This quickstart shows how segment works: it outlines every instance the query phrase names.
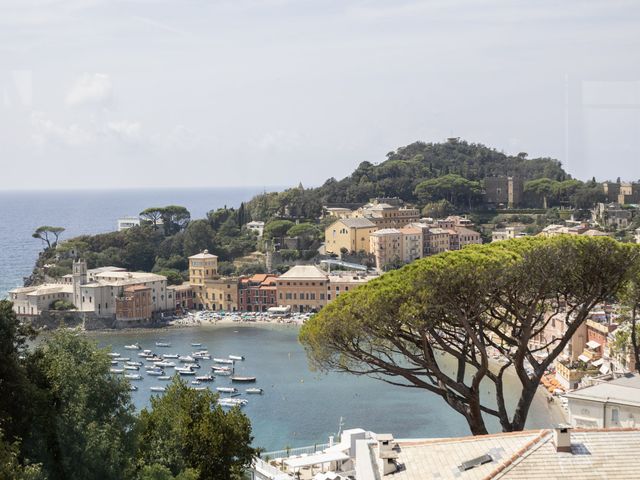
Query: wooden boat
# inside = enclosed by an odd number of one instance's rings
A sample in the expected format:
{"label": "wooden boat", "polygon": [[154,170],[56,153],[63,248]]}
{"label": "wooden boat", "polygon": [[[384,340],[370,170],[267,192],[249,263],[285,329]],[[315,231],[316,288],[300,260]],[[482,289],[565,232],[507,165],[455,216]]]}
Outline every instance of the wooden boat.
{"label": "wooden boat", "polygon": [[255,376],[232,376],[231,379],[232,382],[240,382],[249,383],[257,381]]}

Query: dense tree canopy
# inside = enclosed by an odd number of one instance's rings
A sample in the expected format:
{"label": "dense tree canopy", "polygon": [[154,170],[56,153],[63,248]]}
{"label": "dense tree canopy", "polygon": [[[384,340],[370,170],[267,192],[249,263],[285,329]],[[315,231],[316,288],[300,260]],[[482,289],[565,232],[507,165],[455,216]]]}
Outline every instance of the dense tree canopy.
{"label": "dense tree canopy", "polygon": [[[549,239],[539,237],[480,245],[419,260],[339,297],[303,326],[300,337],[313,364],[320,368],[374,376],[393,384],[421,388],[440,396],[456,411],[465,417],[473,434],[487,433],[483,415],[496,416],[505,432],[524,429],[530,406],[541,378],[595,305],[617,293],[631,274],[630,266],[638,262],[640,247],[605,238],[563,236]],[[512,367],[522,385],[517,405],[507,405],[503,391],[505,371]],[[552,320],[568,318],[565,336],[539,344],[539,335]],[[507,363],[498,367],[491,364],[491,349],[504,356]],[[487,392],[486,384],[492,385],[496,395],[488,402],[481,394],[481,384]]]}

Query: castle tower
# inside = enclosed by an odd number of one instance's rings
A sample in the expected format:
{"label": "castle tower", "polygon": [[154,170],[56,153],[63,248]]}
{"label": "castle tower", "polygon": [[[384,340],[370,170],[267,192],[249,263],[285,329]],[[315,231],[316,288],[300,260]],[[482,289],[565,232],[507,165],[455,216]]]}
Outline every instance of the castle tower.
{"label": "castle tower", "polygon": [[82,303],[81,286],[87,284],[87,266],[85,260],[79,259],[73,262],[72,282],[73,288],[73,303],[80,311]]}

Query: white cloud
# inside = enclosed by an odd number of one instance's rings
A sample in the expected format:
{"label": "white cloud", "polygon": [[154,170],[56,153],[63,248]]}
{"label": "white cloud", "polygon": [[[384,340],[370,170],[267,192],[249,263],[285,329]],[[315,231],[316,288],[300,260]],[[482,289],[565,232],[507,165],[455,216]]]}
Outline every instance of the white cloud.
{"label": "white cloud", "polygon": [[106,104],[112,100],[112,83],[110,77],[105,74],[96,73],[90,74],[86,73],[80,77],[69,91],[66,97],[66,104],[73,106],[88,104],[94,104],[101,105]]}
{"label": "white cloud", "polygon": [[77,124],[65,125],[61,125],[53,121],[42,112],[34,112],[31,116],[31,122],[33,129],[32,136],[38,147],[42,148],[48,143],[52,143],[72,147],[78,147],[87,145],[95,141],[95,132]]}
{"label": "white cloud", "polygon": [[137,142],[142,140],[141,124],[139,122],[125,121],[112,121],[107,123],[105,129],[112,137],[125,142]]}

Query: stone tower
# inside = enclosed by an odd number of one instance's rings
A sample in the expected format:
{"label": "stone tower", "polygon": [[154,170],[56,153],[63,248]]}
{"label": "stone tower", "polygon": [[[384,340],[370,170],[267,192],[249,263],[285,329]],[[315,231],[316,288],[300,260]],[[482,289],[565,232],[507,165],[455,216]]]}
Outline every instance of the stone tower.
{"label": "stone tower", "polygon": [[82,299],[81,290],[81,286],[87,284],[87,266],[85,260],[79,259],[73,262],[72,282],[73,286],[73,302],[77,309],[81,311]]}

